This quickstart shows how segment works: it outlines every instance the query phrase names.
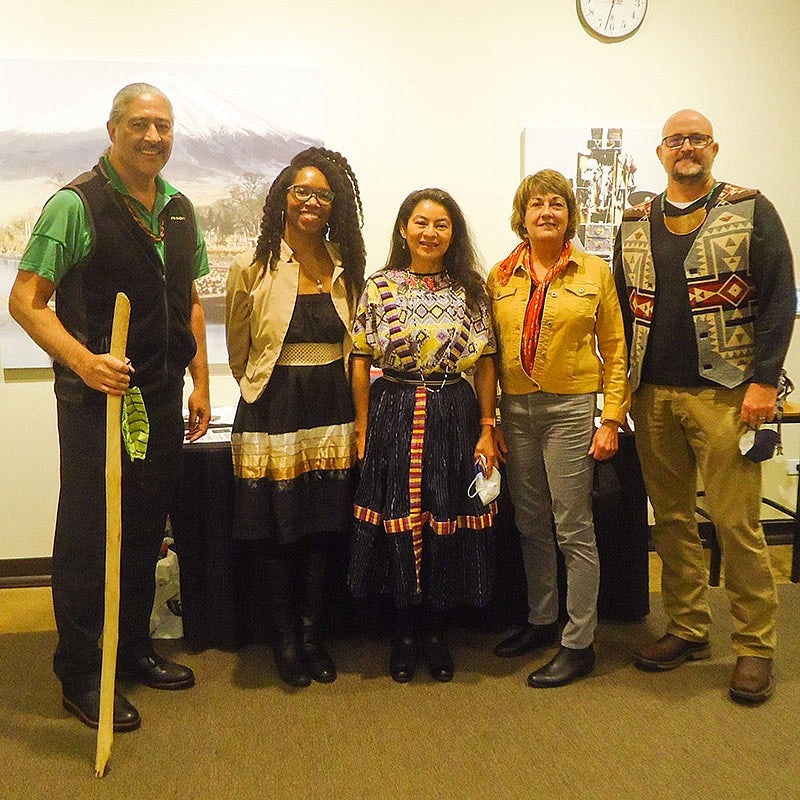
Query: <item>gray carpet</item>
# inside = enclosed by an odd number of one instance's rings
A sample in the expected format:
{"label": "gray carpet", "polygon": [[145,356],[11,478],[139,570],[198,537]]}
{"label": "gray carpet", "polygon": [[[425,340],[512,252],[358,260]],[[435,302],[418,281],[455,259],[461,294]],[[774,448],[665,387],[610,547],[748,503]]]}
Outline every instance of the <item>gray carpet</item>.
{"label": "gray carpet", "polygon": [[109,775],[100,781],[93,777],[95,734],[64,711],[50,665],[54,633],[0,635],[0,799],[5,800],[49,798],[167,800],[224,799],[405,800],[539,798],[550,800],[675,798],[729,800],[800,797],[800,751],[797,716],[800,711],[800,586],[781,585],[781,647],[774,698],[761,707],[745,708],[730,702],[726,688],[734,660],[728,644],[730,628],[724,591],[711,590],[716,621],[712,658],[661,674],[642,673],[629,664],[629,649],[664,631],[659,595],[652,596],[653,611],[645,623],[624,625],[600,624],[597,637],[598,667],[591,677],[555,691],[531,690],[524,684],[527,673],[550,655],[504,662],[490,654],[496,637],[461,629],[449,633],[458,672],[452,684],[436,684],[423,670],[410,685],[395,685],[385,673],[387,642],[362,639],[338,640],[332,646],[342,674],[335,684],[291,691],[279,683],[268,651],[256,645],[237,652],[186,653],[177,642],[159,644],[163,652],[188,662],[197,672],[198,686],[184,692],[159,692],[141,687],[127,687],[144,720],[140,731],[116,735]]}

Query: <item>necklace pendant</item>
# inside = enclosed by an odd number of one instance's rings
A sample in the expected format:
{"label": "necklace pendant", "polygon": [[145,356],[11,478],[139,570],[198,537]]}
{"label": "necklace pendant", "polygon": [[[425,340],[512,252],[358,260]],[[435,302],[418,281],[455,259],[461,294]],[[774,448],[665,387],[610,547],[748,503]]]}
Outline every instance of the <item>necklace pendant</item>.
{"label": "necklace pendant", "polygon": [[324,287],[322,282],[320,279],[316,279],[316,287],[319,294],[323,294],[324,292]]}

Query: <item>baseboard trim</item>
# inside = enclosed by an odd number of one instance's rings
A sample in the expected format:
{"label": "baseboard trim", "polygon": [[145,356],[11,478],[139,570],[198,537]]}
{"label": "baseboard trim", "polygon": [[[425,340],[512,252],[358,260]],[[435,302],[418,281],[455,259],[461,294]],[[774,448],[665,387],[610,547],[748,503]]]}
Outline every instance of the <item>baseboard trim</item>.
{"label": "baseboard trim", "polygon": [[49,556],[45,558],[11,559],[0,559],[0,587],[8,588],[46,586],[51,585],[52,560]]}

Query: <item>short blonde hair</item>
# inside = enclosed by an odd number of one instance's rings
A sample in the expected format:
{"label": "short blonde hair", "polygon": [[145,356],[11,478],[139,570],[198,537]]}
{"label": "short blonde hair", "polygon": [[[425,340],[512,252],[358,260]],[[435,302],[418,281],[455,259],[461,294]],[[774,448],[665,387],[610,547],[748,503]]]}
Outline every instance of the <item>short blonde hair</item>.
{"label": "short blonde hair", "polygon": [[525,216],[529,200],[533,195],[550,193],[563,197],[567,203],[568,213],[568,220],[564,238],[565,242],[571,240],[576,234],[579,218],[577,204],[574,193],[567,179],[559,172],[549,169],[543,169],[532,175],[528,175],[522,180],[515,193],[510,221],[512,230],[524,241],[528,236],[525,224]]}

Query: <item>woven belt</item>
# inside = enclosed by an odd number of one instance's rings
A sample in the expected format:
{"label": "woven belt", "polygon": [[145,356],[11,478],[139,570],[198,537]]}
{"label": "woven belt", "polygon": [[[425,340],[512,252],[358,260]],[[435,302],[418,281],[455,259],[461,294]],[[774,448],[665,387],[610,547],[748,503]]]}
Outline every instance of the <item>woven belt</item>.
{"label": "woven belt", "polygon": [[310,343],[284,343],[280,354],[276,362],[276,366],[309,366],[329,364],[343,358],[343,349],[341,343]]}
{"label": "woven belt", "polygon": [[450,385],[456,383],[462,379],[461,373],[433,373],[423,376],[418,373],[406,373],[383,369],[383,377],[393,382],[402,384],[415,385],[438,385],[436,386]]}

